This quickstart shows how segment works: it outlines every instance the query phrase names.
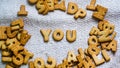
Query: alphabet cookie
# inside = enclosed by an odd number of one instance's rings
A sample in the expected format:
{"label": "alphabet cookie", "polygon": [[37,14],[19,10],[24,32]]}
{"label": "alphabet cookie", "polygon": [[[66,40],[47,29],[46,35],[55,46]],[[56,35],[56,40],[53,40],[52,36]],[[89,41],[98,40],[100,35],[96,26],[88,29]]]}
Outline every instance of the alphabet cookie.
{"label": "alphabet cookie", "polygon": [[69,51],[67,57],[67,59],[69,66],[74,66],[74,65],[77,61],[77,59],[73,51]]}
{"label": "alphabet cookie", "polygon": [[21,54],[17,54],[17,55],[12,57],[13,61],[14,64],[19,66],[20,65],[24,64],[23,63],[23,56]]}
{"label": "alphabet cookie", "polygon": [[48,29],[49,30],[42,30],[44,29],[40,30],[41,33],[44,39],[44,42],[48,42],[49,40],[49,36],[52,30]]}
{"label": "alphabet cookie", "polygon": [[0,40],[6,40],[7,38],[7,34],[5,33],[7,29],[6,30],[6,26],[0,26]]}
{"label": "alphabet cookie", "polygon": [[27,16],[28,14],[28,13],[25,8],[25,5],[21,5],[20,7],[20,11],[18,11],[18,16]]}
{"label": "alphabet cookie", "polygon": [[24,27],[24,23],[22,18],[20,18],[16,20],[11,22],[10,27],[11,25],[12,30],[16,30],[20,29]]}
{"label": "alphabet cookie", "polygon": [[89,10],[95,10],[95,6],[96,0],[91,0],[90,5],[87,5],[86,9],[87,8]]}
{"label": "alphabet cookie", "polygon": [[48,57],[47,64],[44,66],[47,68],[55,68],[56,66],[56,60],[54,58],[50,57]]}
{"label": "alphabet cookie", "polygon": [[[45,68],[45,63],[43,59],[41,58],[36,58],[34,62],[34,64],[35,68]],[[40,64],[39,65],[39,63],[40,63]]]}
{"label": "alphabet cookie", "polygon": [[60,1],[60,2],[59,4],[59,0],[54,0],[54,4],[56,4],[54,6],[56,10],[59,10],[66,11],[65,0]]}
{"label": "alphabet cookie", "polygon": [[53,39],[57,41],[59,41],[63,39],[64,35],[63,31],[59,29],[56,29],[53,33]]}
{"label": "alphabet cookie", "polygon": [[2,57],[2,62],[12,62],[12,57]]}
{"label": "alphabet cookie", "polygon": [[24,46],[28,41],[31,37],[31,35],[30,35],[26,32],[23,31],[21,34],[20,39],[20,43]]}
{"label": "alphabet cookie", "polygon": [[76,30],[71,30],[73,31],[67,30],[66,33],[66,37],[67,41],[72,42],[74,42],[76,39],[77,33],[76,35]]}
{"label": "alphabet cookie", "polygon": [[97,5],[96,8],[96,12],[94,12],[92,16],[97,19],[100,20],[104,20],[104,18],[108,10],[108,9],[100,5]]}
{"label": "alphabet cookie", "polygon": [[79,9],[78,10],[74,16],[75,19],[82,18],[84,18],[85,17],[87,13],[84,9],[81,8]]}
{"label": "alphabet cookie", "polygon": [[67,13],[70,14],[75,14],[78,10],[78,5],[74,3],[70,2],[69,1],[68,6]]}
{"label": "alphabet cookie", "polygon": [[7,27],[7,35],[9,38],[13,38],[17,35],[18,31],[12,31],[11,27]]}
{"label": "alphabet cookie", "polygon": [[34,62],[32,61],[30,61],[29,64],[29,68],[36,68],[34,66]]}
{"label": "alphabet cookie", "polygon": [[24,59],[23,63],[26,64],[28,63],[28,60],[34,56],[34,54],[25,49],[24,48],[23,52],[20,53],[24,56]]}
{"label": "alphabet cookie", "polygon": [[4,50],[8,48],[7,47],[5,41],[0,41],[0,49]]}
{"label": "alphabet cookie", "polygon": [[36,5],[36,7],[38,11],[38,13],[42,14],[45,10],[46,8],[45,4],[44,6],[44,1],[43,0],[39,0]]}

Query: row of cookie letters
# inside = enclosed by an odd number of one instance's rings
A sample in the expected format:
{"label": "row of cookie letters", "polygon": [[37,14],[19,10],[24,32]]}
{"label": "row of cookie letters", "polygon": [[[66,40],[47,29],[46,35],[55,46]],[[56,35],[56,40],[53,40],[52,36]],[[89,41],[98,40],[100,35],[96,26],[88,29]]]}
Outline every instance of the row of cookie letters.
{"label": "row of cookie letters", "polygon": [[[58,29],[56,29],[53,33],[52,35],[54,40],[57,41],[61,41],[62,40],[64,36],[64,32],[62,30]],[[76,30],[72,30],[71,32],[71,30],[67,30],[66,33],[66,38],[68,42],[74,42],[76,39]],[[41,29],[40,32],[42,34],[44,41],[44,42],[48,42],[49,40],[49,36],[52,30],[48,29],[47,30],[43,29]]]}

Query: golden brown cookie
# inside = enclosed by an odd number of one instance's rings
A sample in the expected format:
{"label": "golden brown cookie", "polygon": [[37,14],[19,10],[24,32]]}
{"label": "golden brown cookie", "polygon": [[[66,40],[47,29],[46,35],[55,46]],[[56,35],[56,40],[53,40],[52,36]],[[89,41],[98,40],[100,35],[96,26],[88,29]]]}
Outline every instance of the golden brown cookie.
{"label": "golden brown cookie", "polygon": [[96,0],[91,0],[90,5],[87,5],[86,9],[87,8],[89,10],[95,10],[95,6]]}
{"label": "golden brown cookie", "polygon": [[24,46],[28,41],[31,37],[32,36],[27,33],[23,31],[21,34],[20,39],[20,43]]}
{"label": "golden brown cookie", "polygon": [[72,42],[74,42],[76,40],[76,36],[77,36],[76,30],[71,30],[73,31],[67,30],[66,33],[66,37],[67,41]]}
{"label": "golden brown cookie", "polygon": [[11,27],[7,27],[7,35],[9,38],[13,38],[17,35],[18,31],[12,31]]}
{"label": "golden brown cookie", "polygon": [[18,16],[27,16],[28,15],[28,11],[26,11],[25,6],[26,5],[21,5],[20,7],[20,11],[18,11]]}
{"label": "golden brown cookie", "polygon": [[12,62],[13,58],[12,60],[12,57],[2,57],[2,62]]}
{"label": "golden brown cookie", "polygon": [[13,62],[15,65],[19,65],[18,66],[23,64],[23,56],[20,54],[19,54],[16,56],[11,57],[13,58]]}
{"label": "golden brown cookie", "polygon": [[66,11],[65,0],[62,0],[59,4],[59,0],[54,0],[54,4],[56,4],[54,6],[56,10],[59,10]]}
{"label": "golden brown cookie", "polygon": [[34,62],[32,61],[30,61],[29,64],[29,68],[36,68],[34,66]]}
{"label": "golden brown cookie", "polygon": [[49,30],[45,30],[41,29],[40,31],[44,39],[44,42],[48,42],[49,40],[49,36],[52,30],[48,29]]}
{"label": "golden brown cookie", "polygon": [[42,14],[45,10],[46,9],[46,5],[44,5],[44,1],[42,0],[40,0],[36,3],[36,7],[38,11],[38,13]]}
{"label": "golden brown cookie", "polygon": [[76,19],[80,18],[84,18],[85,17],[87,13],[86,10],[85,10],[81,8],[79,9],[78,10],[75,14],[74,17]]}
{"label": "golden brown cookie", "polygon": [[28,63],[28,60],[34,56],[34,54],[25,49],[24,48],[23,52],[19,53],[22,54],[24,56],[24,60],[23,63],[26,64]]}
{"label": "golden brown cookie", "polygon": [[31,4],[36,4],[38,0],[29,0],[27,1]]}
{"label": "golden brown cookie", "polygon": [[74,64],[75,62],[76,64],[77,60],[76,56],[73,51],[69,51],[67,57],[67,59],[69,66],[73,66]]}
{"label": "golden brown cookie", "polygon": [[6,40],[7,38],[7,34],[5,32],[7,31],[6,27],[7,28],[6,26],[0,26],[0,40]]}
{"label": "golden brown cookie", "polygon": [[75,14],[78,10],[78,5],[72,2],[69,2],[68,5],[67,13],[70,14]]}
{"label": "golden brown cookie", "polygon": [[96,8],[96,12],[94,12],[92,16],[97,19],[100,20],[104,20],[104,18],[108,10],[108,9],[100,5],[97,5]]}
{"label": "golden brown cookie", "polygon": [[110,57],[106,51],[107,50],[103,50],[101,51],[104,58],[107,62],[110,61]]}
{"label": "golden brown cookie", "polygon": [[[34,62],[35,68],[45,68],[45,63],[43,59],[41,58],[36,58]],[[39,63],[40,63],[40,64],[39,65]]]}
{"label": "golden brown cookie", "polygon": [[50,57],[48,57],[47,62],[48,63],[44,66],[47,68],[55,68],[56,66],[56,60],[54,58]]}
{"label": "golden brown cookie", "polygon": [[95,36],[90,36],[88,39],[88,45],[92,45],[97,46],[99,45],[98,40],[99,39]]}
{"label": "golden brown cookie", "polygon": [[53,36],[52,34],[54,40],[57,41],[58,41],[62,40],[64,36],[64,32],[62,30],[58,29],[57,29],[53,32]]}

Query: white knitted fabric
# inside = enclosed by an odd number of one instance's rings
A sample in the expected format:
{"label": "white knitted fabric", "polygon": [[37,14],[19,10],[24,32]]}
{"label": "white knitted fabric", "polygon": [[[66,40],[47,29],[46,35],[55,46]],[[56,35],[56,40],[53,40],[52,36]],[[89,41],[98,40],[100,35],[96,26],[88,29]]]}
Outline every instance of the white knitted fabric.
{"label": "white knitted fabric", "polygon": [[[5,25],[5,26],[9,26],[11,21],[12,21],[19,18],[17,15],[18,10],[19,12],[20,6],[20,5],[24,4],[26,7],[27,12],[28,10],[28,15],[27,17],[23,17],[25,25],[25,30],[28,30],[29,34],[33,35],[32,36],[28,43],[26,44],[25,49],[26,47],[29,51],[34,53],[34,57],[30,60],[34,60],[36,57],[40,57],[42,58],[46,61],[48,57],[49,56],[54,57],[57,61],[57,63],[61,63],[63,58],[67,57],[67,52],[71,50],[75,50],[74,51],[77,56],[77,50],[78,48],[82,48],[84,49],[88,47],[87,42],[89,36],[89,32],[92,27],[95,26],[97,27],[98,22],[94,19],[93,20],[92,15],[93,11],[86,10],[86,4],[87,5],[89,4],[91,0],[66,0],[66,8],[68,4],[68,2],[74,2],[79,5],[79,8],[81,8],[85,9],[87,12],[87,16],[83,19],[79,19],[75,20],[73,15],[69,15],[65,12],[63,12],[59,10],[55,10],[54,12],[50,12],[46,15],[45,16],[38,14],[37,9],[36,11],[35,5],[28,5],[30,4],[26,1],[28,0],[0,0],[0,26]],[[120,28],[120,0],[97,0],[97,3],[95,4],[99,4],[109,9],[108,10],[106,17],[105,15],[105,19],[109,21],[115,25],[115,30],[117,33],[117,35],[115,39],[118,41],[118,49],[116,53],[114,54],[110,52],[109,53],[109,54],[111,58],[110,62],[102,64],[96,68],[119,68],[120,66]],[[64,39],[59,42],[54,41],[52,37],[52,34],[55,29],[62,29],[64,32]],[[71,43],[67,42],[66,37],[66,30],[76,30],[77,32],[77,38],[75,42]],[[40,29],[52,29],[52,31],[49,37],[50,38],[48,43],[45,43],[41,34],[40,33]],[[5,68],[5,64],[4,64],[0,61],[0,68]],[[20,68],[28,68],[28,65],[25,65]],[[0,59],[1,59],[1,53],[0,55]],[[101,55],[100,56],[101,58]]]}

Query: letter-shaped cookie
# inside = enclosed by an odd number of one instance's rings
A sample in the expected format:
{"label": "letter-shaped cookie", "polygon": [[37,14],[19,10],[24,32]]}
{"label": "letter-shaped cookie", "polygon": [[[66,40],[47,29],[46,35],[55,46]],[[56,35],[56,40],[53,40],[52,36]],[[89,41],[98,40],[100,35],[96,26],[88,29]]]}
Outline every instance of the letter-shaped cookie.
{"label": "letter-shaped cookie", "polygon": [[80,48],[79,47],[78,52],[82,59],[84,59],[85,55],[84,56],[84,52],[82,48]]}
{"label": "letter-shaped cookie", "polygon": [[78,5],[74,3],[70,2],[69,1],[68,6],[67,13],[70,14],[75,14],[78,10]]}
{"label": "letter-shaped cookie", "polygon": [[67,60],[70,66],[73,66],[74,64],[75,62],[76,64],[77,60],[76,56],[73,51],[69,51],[67,56]]}
{"label": "letter-shaped cookie", "polygon": [[47,2],[48,7],[49,11],[53,11],[54,9],[54,0],[46,0]]}
{"label": "letter-shaped cookie", "polygon": [[49,36],[52,30],[48,29],[49,30],[40,30],[41,33],[44,39],[44,42],[48,42],[49,40]]}
{"label": "letter-shaped cookie", "polygon": [[0,40],[6,40],[7,38],[7,34],[4,32],[6,32],[6,28],[8,27],[4,26],[0,26]]}
{"label": "letter-shaped cookie", "polygon": [[63,62],[62,65],[63,68],[66,68],[64,67],[69,68],[69,64],[67,59],[66,58],[61,62]]}
{"label": "letter-shaped cookie", "polygon": [[73,31],[67,30],[66,33],[66,37],[67,41],[72,42],[74,42],[76,39],[76,30],[71,30]]}
{"label": "letter-shaped cookie", "polygon": [[109,44],[109,42],[104,42],[106,43],[101,43],[101,48],[103,49],[107,49],[107,47]]}
{"label": "letter-shaped cookie", "polygon": [[54,4],[56,4],[54,6],[56,10],[59,10],[66,11],[65,0],[62,0],[59,4],[59,0],[54,0]]}
{"label": "letter-shaped cookie", "polygon": [[97,66],[105,62],[106,61],[102,58],[103,59],[98,59],[98,57],[94,54],[92,54],[92,57],[94,61]]}
{"label": "letter-shaped cookie", "polygon": [[34,62],[35,68],[45,68],[45,63],[43,59],[41,58],[36,58]]}
{"label": "letter-shaped cookie", "polygon": [[12,31],[11,27],[7,27],[7,35],[9,38],[13,38],[17,35],[18,31]]}
{"label": "letter-shaped cookie", "polygon": [[6,44],[8,47],[8,49],[11,49],[13,45],[20,45],[19,41],[15,38],[11,38],[13,39],[8,39],[6,40]]}
{"label": "letter-shaped cookie", "polygon": [[107,62],[111,59],[110,58],[106,51],[107,50],[103,50],[101,51],[104,58]]}
{"label": "letter-shaped cookie", "polygon": [[46,8],[45,4],[44,6],[44,1],[43,0],[39,0],[36,5],[36,7],[38,11],[39,14],[40,12],[40,14],[44,12]]}
{"label": "letter-shaped cookie", "polygon": [[2,62],[12,62],[12,57],[2,57]]}
{"label": "letter-shaped cookie", "polygon": [[105,31],[101,31],[97,34],[99,35],[98,42],[103,43],[104,42],[108,42],[112,40],[113,39],[109,36],[110,32],[109,30],[103,30]]}
{"label": "letter-shaped cookie", "polygon": [[85,17],[87,13],[84,9],[81,8],[79,9],[78,10],[74,16],[75,19],[82,18],[84,18]]}
{"label": "letter-shaped cookie", "polygon": [[31,37],[32,36],[27,33],[23,31],[21,34],[20,41],[21,44],[24,45],[26,44]]}
{"label": "letter-shaped cookie", "polygon": [[21,5],[20,7],[20,11],[18,11],[18,16],[27,16],[28,14],[28,13],[25,8],[25,5]]}
{"label": "letter-shaped cookie", "polygon": [[11,23],[11,29],[14,30],[19,30],[19,29],[24,27],[24,23],[22,18],[20,18],[16,20]]}
{"label": "letter-shaped cookie", "polygon": [[89,56],[85,56],[87,57],[83,60],[83,67],[86,68],[95,68],[95,64],[93,63],[91,58]]}
{"label": "letter-shaped cookie", "polygon": [[90,35],[92,36],[93,35],[97,36],[100,30],[96,27],[92,27],[92,28],[89,34]]}
{"label": "letter-shaped cookie", "polygon": [[10,49],[13,53],[15,56],[20,52],[18,51],[22,51],[24,48],[24,47],[19,45],[15,45],[13,44]]}
{"label": "letter-shaped cookie", "polygon": [[34,54],[25,49],[24,50],[24,51],[20,53],[23,55],[24,55],[24,59],[23,63],[26,64],[27,64],[29,59],[33,57]]}
{"label": "letter-shaped cookie", "polygon": [[83,65],[83,58],[79,55],[76,57],[79,63],[78,66],[78,68],[81,68]]}
{"label": "letter-shaped cookie", "polygon": [[101,20],[103,21],[99,21],[98,26],[99,30],[103,31],[103,26],[104,28],[105,23],[110,23],[106,20]]}
{"label": "letter-shaped cookie", "polygon": [[87,50],[88,50],[88,52],[91,56],[93,54],[98,55],[100,52],[100,48],[96,47],[98,46],[90,45]]}
{"label": "letter-shaped cookie", "polygon": [[91,0],[90,5],[87,5],[86,9],[87,8],[89,10],[95,10],[95,6],[96,0]]}
{"label": "letter-shaped cookie", "polygon": [[117,41],[116,40],[112,40],[108,46],[107,47],[108,50],[112,50],[114,52],[118,51],[117,50]]}
{"label": "letter-shaped cookie", "polygon": [[34,62],[32,61],[30,61],[29,64],[29,68],[36,68],[34,66]]}
{"label": "letter-shaped cookie", "polygon": [[11,55],[11,52],[8,50],[3,50],[2,52],[2,56],[6,57]]}
{"label": "letter-shaped cookie", "polygon": [[47,68],[55,68],[56,66],[56,60],[54,58],[50,57],[48,57],[47,64],[44,66]]}
{"label": "letter-shaped cookie", "polygon": [[0,41],[0,49],[5,50],[7,49],[6,42],[4,41]]}
{"label": "letter-shaped cookie", "polygon": [[88,39],[88,45],[91,45],[98,46],[98,38],[95,36],[90,36]]}
{"label": "letter-shaped cookie", "polygon": [[115,26],[114,25],[109,23],[105,23],[103,27],[103,30],[109,30],[109,34],[112,34],[114,31]]}
{"label": "letter-shaped cookie", "polygon": [[96,8],[97,11],[93,13],[93,15],[92,16],[97,19],[100,20],[104,20],[104,18],[108,10],[108,9],[100,5],[97,5]]}
{"label": "letter-shaped cookie", "polygon": [[53,34],[53,39],[57,41],[58,41],[62,40],[64,36],[64,32],[62,30],[58,29],[54,31]]}
{"label": "letter-shaped cookie", "polygon": [[13,56],[13,62],[15,65],[19,65],[18,66],[23,64],[23,56],[20,54],[16,55],[18,56]]}
{"label": "letter-shaped cookie", "polygon": [[47,2],[47,0],[45,2],[44,0],[45,10],[42,14],[44,15],[48,14],[49,10],[49,6]]}

